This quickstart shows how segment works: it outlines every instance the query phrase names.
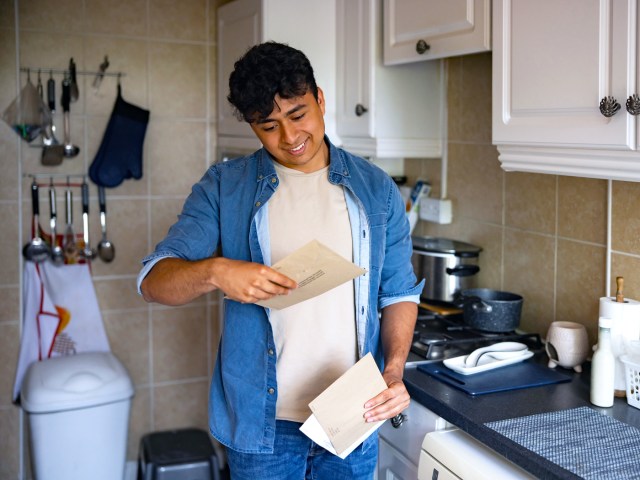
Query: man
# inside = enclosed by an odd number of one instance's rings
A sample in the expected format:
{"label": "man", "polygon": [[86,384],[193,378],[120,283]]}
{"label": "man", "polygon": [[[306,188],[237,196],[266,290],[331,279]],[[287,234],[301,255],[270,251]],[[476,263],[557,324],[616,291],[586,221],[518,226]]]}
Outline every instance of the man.
{"label": "man", "polygon": [[[377,439],[374,434],[343,461],[312,442],[298,430],[310,413],[308,403],[369,351],[376,359],[388,388],[365,403],[364,421],[373,422],[394,417],[409,405],[409,397],[401,378],[412,338],[422,284],[417,285],[410,262],[412,248],[403,200],[390,177],[367,161],[332,146],[324,132],[325,101],[322,90],[317,87],[311,65],[303,53],[284,44],[269,42],[251,48],[236,64],[231,76],[229,100],[243,120],[247,121],[264,147],[251,155],[212,166],[191,192],[179,217],[155,252],[146,258],[138,281],[145,300],[178,306],[219,288],[226,296],[223,331],[210,392],[210,426],[213,436],[225,445],[233,479],[367,479],[373,476],[377,454]],[[287,295],[297,283],[269,267],[314,238],[366,270],[366,274],[316,297],[281,310],[267,309],[254,303],[278,295]]]}

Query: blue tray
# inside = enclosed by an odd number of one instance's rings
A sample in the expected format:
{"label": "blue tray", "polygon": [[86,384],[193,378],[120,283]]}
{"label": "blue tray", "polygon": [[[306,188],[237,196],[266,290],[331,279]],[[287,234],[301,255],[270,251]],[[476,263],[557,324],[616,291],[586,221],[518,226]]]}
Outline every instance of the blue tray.
{"label": "blue tray", "polygon": [[470,395],[479,395],[535,387],[552,384],[562,383],[572,381],[570,376],[534,362],[534,360],[530,360],[521,363],[471,375],[462,375],[448,368],[441,362],[423,364],[418,366],[418,370],[431,376],[446,384],[461,390]]}

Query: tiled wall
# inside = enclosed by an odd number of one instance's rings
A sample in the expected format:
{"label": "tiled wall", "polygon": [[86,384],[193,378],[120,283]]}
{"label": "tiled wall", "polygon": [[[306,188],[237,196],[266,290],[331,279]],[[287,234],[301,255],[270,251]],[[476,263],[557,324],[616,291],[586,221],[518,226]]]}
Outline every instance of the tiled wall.
{"label": "tiled wall", "polygon": [[[447,195],[453,202],[453,224],[443,225],[420,222],[415,233],[456,238],[481,246],[478,286],[516,292],[525,296],[521,328],[545,335],[551,321],[562,320],[578,322],[586,326],[592,343],[596,343],[599,298],[606,294],[607,181],[550,175],[505,172],[500,168],[497,149],[491,144],[491,53],[447,59],[448,83],[448,158]],[[612,217],[611,294],[615,293],[615,276],[625,277],[625,296],[640,300],[640,183],[612,182]],[[440,162],[436,160],[407,160],[406,171],[411,180],[420,177],[433,180],[435,195],[440,193]]]}
{"label": "tiled wall", "polygon": [[[215,158],[215,8],[218,0],[61,0],[54,2],[39,0],[0,0],[0,109],[6,108],[26,82],[26,73],[18,73],[18,66],[65,69],[73,56],[79,71],[96,71],[106,54],[110,60],[109,72],[125,72],[121,81],[124,100],[152,111],[144,147],[144,174],[141,180],[126,180],[121,186],[107,191],[108,237],[117,248],[114,263],[93,262],[93,278],[111,348],[129,370],[136,388],[129,430],[128,459],[136,459],[140,436],[150,431],[193,426],[207,428],[207,392],[219,334],[217,295],[177,308],[149,306],[135,293],[135,279],[142,259],[165,234],[194,183]],[[105,77],[98,92],[92,88],[93,76],[79,76],[80,99],[71,105],[71,139],[80,149],[80,155],[55,168],[40,165],[40,151],[21,141],[4,122],[0,122],[0,223],[3,227],[0,246],[0,479],[30,479],[27,424],[20,408],[11,404],[11,393],[20,340],[22,245],[29,239],[31,210],[28,173],[83,174],[94,159],[116,97],[116,79]],[[98,240],[100,235],[96,187],[92,186],[90,208],[91,239]],[[81,232],[79,190],[75,190],[74,225]],[[47,220],[49,211],[45,191],[41,193],[41,208]],[[62,137],[62,114],[55,114],[58,137]],[[58,190],[58,213],[63,212],[63,189]],[[59,100],[61,75],[55,75]],[[31,79],[35,85],[37,72],[31,71]],[[49,73],[42,72],[45,84]]]}

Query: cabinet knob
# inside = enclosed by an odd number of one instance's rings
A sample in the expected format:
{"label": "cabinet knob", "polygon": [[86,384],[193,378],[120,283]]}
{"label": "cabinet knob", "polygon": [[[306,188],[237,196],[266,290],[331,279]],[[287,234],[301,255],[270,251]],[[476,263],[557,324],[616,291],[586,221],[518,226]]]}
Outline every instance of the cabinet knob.
{"label": "cabinet knob", "polygon": [[611,117],[617,113],[621,107],[614,97],[608,96],[603,98],[600,102],[600,106],[599,108],[602,115],[606,117]]}
{"label": "cabinet knob", "polygon": [[626,109],[628,113],[635,116],[640,114],[640,96],[639,98],[637,94],[632,94],[634,95],[629,96],[626,101]]}
{"label": "cabinet knob", "polygon": [[390,421],[393,427],[397,429],[401,427],[405,421],[407,416],[403,414],[399,414],[394,417],[390,419]]}
{"label": "cabinet knob", "polygon": [[425,42],[427,41],[420,39],[416,44],[416,49],[417,53],[421,55],[428,51],[430,49],[430,45]]}
{"label": "cabinet knob", "polygon": [[355,108],[355,115],[359,117],[361,116],[369,110],[361,104],[357,104]]}

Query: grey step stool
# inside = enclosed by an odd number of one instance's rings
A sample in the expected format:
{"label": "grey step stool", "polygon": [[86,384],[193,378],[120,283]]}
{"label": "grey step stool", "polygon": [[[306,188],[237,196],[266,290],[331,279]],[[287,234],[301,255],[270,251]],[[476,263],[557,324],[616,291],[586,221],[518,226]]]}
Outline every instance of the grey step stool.
{"label": "grey step stool", "polygon": [[207,432],[203,430],[194,428],[182,429],[149,433],[143,436],[140,443],[137,480],[221,480],[220,472],[221,465],[224,461],[220,447],[215,448]]}

